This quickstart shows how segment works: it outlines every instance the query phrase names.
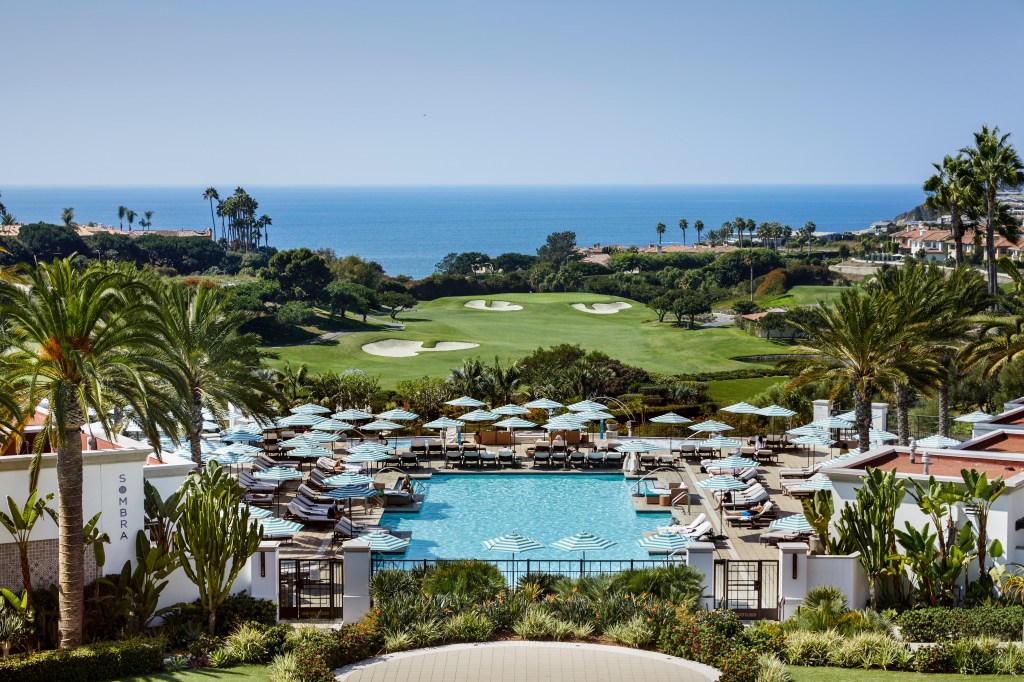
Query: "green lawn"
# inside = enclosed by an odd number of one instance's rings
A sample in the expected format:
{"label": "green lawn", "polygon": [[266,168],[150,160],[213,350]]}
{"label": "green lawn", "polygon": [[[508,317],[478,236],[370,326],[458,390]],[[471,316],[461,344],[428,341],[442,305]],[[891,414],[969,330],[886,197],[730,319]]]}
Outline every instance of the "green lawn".
{"label": "green lawn", "polygon": [[161,673],[124,678],[121,682],[212,682],[216,681],[235,682],[267,682],[269,678],[269,667],[260,665],[248,665],[225,669],[208,669],[194,670],[171,673]]}
{"label": "green lawn", "polygon": [[[507,312],[478,311],[464,307],[465,302],[475,297],[451,297],[421,303],[414,311],[401,314],[398,321],[407,325],[404,331],[372,330],[347,334],[329,344],[281,347],[276,365],[306,363],[311,371],[340,370],[356,367],[381,376],[383,385],[390,386],[399,380],[427,375],[442,376],[466,358],[479,357],[491,362],[496,355],[504,361],[523,357],[540,346],[579,342],[586,350],[600,350],[621,361],[666,374],[747,368],[754,366],[731,359],[737,356],[784,353],[784,347],[731,327],[689,331],[657,320],[656,315],[642,304],[631,300],[632,308],[606,316],[572,310],[570,303],[610,302],[624,299],[581,293],[558,294],[507,294],[488,298],[523,305],[523,311]],[[438,341],[476,342],[480,347],[460,351],[430,352],[407,358],[390,358],[370,355],[360,350],[364,344],[389,338],[423,341],[428,348]]]}
{"label": "green lawn", "polygon": [[969,679],[973,682],[995,682],[1014,678],[1003,675],[988,675],[966,676],[955,674],[930,674],[911,672],[901,672],[874,670],[789,666],[788,669],[793,678],[794,682],[817,682],[821,680],[833,680],[845,682],[957,682]]}
{"label": "green lawn", "polygon": [[779,377],[760,377],[756,378],[723,380],[708,382],[708,392],[712,399],[722,407],[742,401],[748,401],[753,396],[774,386],[788,381],[788,377],[781,376]]}
{"label": "green lawn", "polygon": [[792,287],[784,295],[771,299],[765,298],[757,302],[763,307],[790,307],[812,305],[822,302],[829,303],[840,296],[844,287],[820,285],[804,285]]}

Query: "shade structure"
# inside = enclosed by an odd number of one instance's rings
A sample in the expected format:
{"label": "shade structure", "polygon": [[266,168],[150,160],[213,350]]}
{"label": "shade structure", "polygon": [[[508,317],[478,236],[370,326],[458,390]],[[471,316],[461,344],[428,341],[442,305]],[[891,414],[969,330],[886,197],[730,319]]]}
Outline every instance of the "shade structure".
{"label": "shade structure", "polygon": [[373,532],[362,535],[349,542],[368,545],[371,551],[386,553],[398,553],[406,551],[410,543],[410,539],[406,538],[400,538],[385,531],[373,531]]}
{"label": "shade structure", "polygon": [[358,486],[368,486],[375,482],[372,477],[352,472],[346,472],[326,478],[323,483],[329,487]]}
{"label": "shade structure", "polygon": [[833,458],[819,462],[817,466],[821,469],[833,466],[838,465],[860,453],[851,451]]}
{"label": "shade structure", "polygon": [[531,428],[536,426],[536,424],[527,420],[517,417],[511,417],[495,423],[494,426],[512,429],[523,428]]}
{"label": "shade structure", "polygon": [[418,419],[418,414],[399,408],[395,408],[377,415],[378,419],[394,421],[408,421]]}
{"label": "shade structure", "polygon": [[575,413],[581,418],[591,421],[602,421],[615,419],[614,415],[602,410],[594,410],[592,411],[586,411]]}
{"label": "shade structure", "polygon": [[583,559],[587,551],[600,551],[606,549],[617,543],[610,540],[597,536],[592,533],[586,531],[582,531],[552,543],[551,546],[560,550],[573,552],[578,551],[583,553]]}
{"label": "shade structure", "polygon": [[291,413],[298,413],[316,415],[327,414],[331,412],[330,409],[316,404],[308,403],[290,409]]}
{"label": "shade structure", "polygon": [[313,459],[318,459],[322,457],[331,457],[333,453],[325,448],[313,445],[307,445],[291,449],[285,456],[290,458]]}
{"label": "shade structure", "polygon": [[237,466],[251,464],[256,460],[252,455],[244,454],[232,453],[231,452],[218,454],[200,456],[204,462],[215,461],[219,464],[226,466]]}
{"label": "shade structure", "polygon": [[303,474],[296,469],[288,467],[277,466],[263,470],[254,472],[253,475],[258,480],[270,481],[279,483],[290,480],[302,480]]}
{"label": "shade structure", "polygon": [[986,422],[992,419],[993,415],[988,414],[982,411],[975,411],[968,414],[957,417],[953,420],[962,423],[977,423]]}
{"label": "shade structure", "polygon": [[241,502],[238,506],[241,511],[248,511],[251,518],[260,519],[271,517],[273,513],[269,510],[247,504],[248,503]]}
{"label": "shade structure", "polygon": [[796,415],[796,411],[774,404],[767,407],[757,409],[756,414],[761,416],[772,417],[783,417],[788,418]]}
{"label": "shade structure", "polygon": [[830,429],[848,429],[853,428],[854,422],[846,419],[842,419],[836,416],[824,418],[811,422],[811,426],[817,426]]}
{"label": "shade structure", "polygon": [[269,538],[291,536],[300,531],[304,526],[300,523],[272,516],[257,520],[263,530],[263,538]]}
{"label": "shade structure", "polygon": [[285,449],[320,445],[320,441],[313,438],[306,437],[306,433],[302,435],[287,439],[282,441],[278,444],[280,448]]}
{"label": "shade structure", "polygon": [[233,454],[256,454],[262,450],[258,447],[244,443],[235,443],[228,446]]}
{"label": "shade structure", "polygon": [[793,443],[801,445],[829,447],[833,445],[836,442],[824,435],[806,435],[793,439]]}
{"label": "shade structure", "polygon": [[347,455],[342,457],[343,461],[351,464],[372,463],[384,461],[390,459],[390,454],[386,453],[360,453]]}
{"label": "shade structure", "polygon": [[458,407],[464,407],[477,408],[486,406],[486,403],[467,396],[461,396],[461,397],[451,400],[445,402],[445,404]]}
{"label": "shade structure", "polygon": [[898,440],[899,436],[888,431],[875,429],[869,429],[869,442],[886,442],[896,440]]}
{"label": "shade structure", "polygon": [[374,416],[366,412],[358,409],[350,408],[333,414],[331,418],[347,421],[355,421],[372,420]]}
{"label": "shade structure", "polygon": [[529,414],[530,410],[514,404],[507,404],[491,410],[497,414],[507,416],[516,416]]}
{"label": "shade structure", "polygon": [[539,549],[544,547],[544,545],[532,537],[525,536],[516,531],[512,532],[483,542],[485,549],[492,551],[514,553],[512,554]]}
{"label": "shade structure", "polygon": [[220,425],[214,422],[210,421],[203,421],[201,426],[201,430],[205,432],[215,432],[220,430]]}
{"label": "shade structure", "polygon": [[487,410],[477,409],[460,416],[458,420],[469,422],[481,422],[492,421],[500,418],[502,415]]}
{"label": "shade structure", "polygon": [[570,405],[566,408],[573,412],[605,411],[606,406],[597,402],[588,400],[584,400]]}
{"label": "shade structure", "polygon": [[856,415],[855,411],[848,411],[835,416],[840,419],[845,420],[851,422],[856,422]]}
{"label": "shade structure", "polygon": [[697,433],[702,432],[722,432],[734,429],[732,427],[719,421],[709,420],[704,422],[693,424],[687,428]]}
{"label": "shade structure", "polygon": [[917,440],[915,444],[919,447],[928,448],[946,448],[955,446],[960,444],[960,441],[955,439],[946,437],[939,434],[937,434]]}
{"label": "shade structure", "polygon": [[325,432],[314,428],[314,429],[301,434],[295,438],[288,440],[302,440],[309,444],[309,443],[318,444],[334,442],[338,440],[338,437],[332,433]]}
{"label": "shade structure", "polygon": [[332,489],[325,491],[321,494],[326,497],[337,500],[347,500],[350,519],[352,515],[352,499],[361,499],[365,500],[377,496],[377,491],[364,486],[354,485],[350,485]]}
{"label": "shade structure", "polygon": [[721,408],[724,411],[736,414],[756,414],[759,408],[746,402],[741,402]]}
{"label": "shade structure", "polygon": [[709,471],[713,469],[718,470],[739,470],[751,468],[756,468],[759,462],[740,456],[734,455],[714,461],[706,467]]}
{"label": "shade structure", "polygon": [[460,428],[466,424],[462,421],[451,419],[446,417],[442,417],[426,423],[425,423],[423,428],[435,429]]}
{"label": "shade structure", "polygon": [[335,432],[351,430],[355,428],[351,423],[334,418],[325,418],[320,420],[319,420],[314,424],[314,428],[316,431],[327,432]]}
{"label": "shade structure", "polygon": [[691,423],[692,420],[672,412],[671,412],[652,418],[650,421],[654,423],[671,424],[682,424]]}
{"label": "shade structure", "polygon": [[663,553],[670,553],[685,549],[690,542],[689,538],[679,533],[663,532],[639,539],[636,543],[650,552]]}
{"label": "shade structure", "polygon": [[360,430],[377,431],[392,431],[404,428],[402,425],[386,420],[377,420],[362,426]]}
{"label": "shade structure", "polygon": [[805,533],[812,532],[813,528],[807,520],[804,514],[795,514],[775,519],[768,526],[773,529],[790,531],[796,533]]}
{"label": "shade structure", "polygon": [[382,444],[374,442],[363,442],[348,449],[348,453],[351,455],[355,455],[378,454],[386,455],[391,452],[391,448]]}
{"label": "shade structure", "polygon": [[541,398],[526,403],[522,406],[529,409],[546,409],[551,410],[563,407],[563,404],[547,398]]}
{"label": "shade structure", "polygon": [[744,489],[748,485],[731,476],[725,475],[716,475],[696,482],[697,486],[705,489],[722,491]]}
{"label": "shade structure", "polygon": [[741,445],[741,441],[734,439],[718,435],[717,435],[699,442],[701,446],[719,449],[729,447],[738,447]]}
{"label": "shade structure", "polygon": [[798,436],[828,436],[828,431],[826,429],[808,424],[803,426],[797,427],[787,430],[787,434]]}
{"label": "shade structure", "polygon": [[581,422],[562,420],[553,420],[541,426],[548,431],[558,431],[562,430],[567,431],[573,431],[582,430],[587,427]]}
{"label": "shade structure", "polygon": [[641,440],[633,440],[624,443],[616,447],[615,450],[622,453],[640,453],[651,452],[665,449],[664,446]]}
{"label": "shade structure", "polygon": [[263,440],[263,434],[254,430],[249,429],[235,428],[221,433],[221,441],[245,443],[250,442],[257,442]]}
{"label": "shade structure", "polygon": [[277,427],[287,427],[302,426],[311,427],[317,422],[313,414],[295,413],[278,419],[275,423]]}
{"label": "shade structure", "polygon": [[800,490],[806,491],[829,490],[833,490],[832,482],[828,476],[817,474],[808,479],[797,488]]}

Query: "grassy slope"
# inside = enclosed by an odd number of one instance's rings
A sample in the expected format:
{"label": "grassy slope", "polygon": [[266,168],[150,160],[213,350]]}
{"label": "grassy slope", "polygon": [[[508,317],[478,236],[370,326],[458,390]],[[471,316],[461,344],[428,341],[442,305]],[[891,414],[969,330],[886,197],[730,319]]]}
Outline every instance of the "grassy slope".
{"label": "grassy slope", "polygon": [[[736,356],[779,353],[782,347],[732,328],[689,331],[656,321],[656,315],[640,303],[633,302],[633,308],[610,315],[589,314],[569,308],[571,303],[609,302],[622,299],[579,293],[560,294],[508,294],[491,297],[523,305],[525,310],[514,312],[491,312],[464,308],[464,303],[474,297],[452,297],[421,303],[416,310],[399,316],[399,321],[407,325],[406,331],[377,331],[349,334],[328,345],[293,346],[279,349],[280,358],[276,363],[306,363],[312,371],[339,370],[355,367],[380,376],[388,387],[398,380],[429,375],[443,376],[466,358],[480,357],[489,361],[497,355],[504,360],[521,358],[538,347],[564,343],[578,343],[588,350],[599,350],[624,362],[667,374],[748,368],[752,365],[729,359]],[[389,338],[423,341],[429,347],[439,340],[479,343],[480,347],[463,351],[424,353],[412,358],[387,358],[369,355],[361,350],[363,344]]]}
{"label": "grassy slope", "polygon": [[721,407],[743,401],[748,401],[751,397],[768,389],[775,385],[785,383],[789,377],[765,377],[742,379],[724,380],[709,382],[709,394]]}
{"label": "grassy slope", "polygon": [[215,680],[229,682],[267,682],[269,678],[269,667],[260,665],[246,665],[222,670],[208,669],[170,673],[163,673],[126,678],[121,682],[211,682]]}
{"label": "grassy slope", "polygon": [[762,307],[780,306],[785,307],[812,305],[822,302],[828,303],[840,296],[844,288],[835,286],[819,285],[804,285],[791,288],[786,294],[773,298],[761,299],[757,301]]}
{"label": "grassy slope", "polygon": [[975,682],[996,682],[1000,680],[1014,679],[1014,677],[994,675],[965,676],[954,674],[930,674],[911,672],[900,672],[875,670],[806,667],[788,666],[794,682],[817,682],[821,680],[841,680],[845,682],[950,682],[968,680]]}

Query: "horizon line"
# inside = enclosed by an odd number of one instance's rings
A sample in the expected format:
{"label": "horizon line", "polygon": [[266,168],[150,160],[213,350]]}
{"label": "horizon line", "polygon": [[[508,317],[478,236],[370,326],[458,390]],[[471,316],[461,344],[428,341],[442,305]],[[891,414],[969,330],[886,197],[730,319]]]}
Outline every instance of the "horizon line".
{"label": "horizon line", "polygon": [[386,188],[437,188],[543,188],[634,187],[640,188],[653,187],[669,188],[674,187],[901,187],[920,186],[918,182],[778,182],[752,183],[737,182],[707,183],[643,183],[621,182],[589,183],[398,183],[391,184],[353,183],[251,183],[247,182],[179,183],[64,183],[42,184],[33,183],[15,184],[0,181],[0,189],[29,188],[185,188],[220,186],[235,186],[297,188],[358,188],[363,189]]}

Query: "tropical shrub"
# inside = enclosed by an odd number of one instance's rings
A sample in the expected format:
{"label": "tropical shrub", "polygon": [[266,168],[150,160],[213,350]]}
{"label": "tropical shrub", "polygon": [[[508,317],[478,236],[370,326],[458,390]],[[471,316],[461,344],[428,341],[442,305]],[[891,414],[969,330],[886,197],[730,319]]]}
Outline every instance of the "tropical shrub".
{"label": "tropical shrub", "polygon": [[399,594],[412,594],[419,591],[419,582],[411,572],[397,569],[377,570],[371,578],[369,587],[372,600],[376,603],[388,600]]}
{"label": "tropical shrub", "polygon": [[834,631],[817,632],[797,631],[788,634],[785,640],[785,660],[792,665],[813,666],[828,666],[832,658],[832,652],[840,647],[842,643],[842,637]]}
{"label": "tropical shrub", "polygon": [[897,617],[896,624],[900,627],[903,638],[912,642],[936,642],[944,640],[954,640],[975,636],[994,637],[1003,640],[1015,640],[1021,638],[1021,623],[1024,618],[1024,606],[1006,606],[984,607],[967,608],[930,607],[905,611]]}
{"label": "tropical shrub", "polygon": [[734,649],[723,657],[716,667],[721,671],[719,682],[756,682],[759,670],[759,658],[757,654],[751,651],[740,649]]}
{"label": "tropical shrub", "polygon": [[618,644],[634,648],[643,648],[652,642],[655,638],[657,633],[651,623],[641,615],[637,615],[626,621],[605,628],[604,634]]}
{"label": "tropical shrub", "polygon": [[1024,646],[1013,644],[1007,644],[998,651],[995,663],[995,671],[998,674],[1011,675],[1019,675],[1024,674]]}
{"label": "tropical shrub", "polygon": [[742,637],[748,648],[757,653],[778,656],[785,651],[785,637],[782,626],[778,622],[762,620],[752,624],[743,630]]}
{"label": "tropical shrub", "polygon": [[866,632],[842,639],[840,645],[830,651],[830,663],[838,667],[859,668],[904,669],[912,663],[913,656],[908,646],[901,641],[884,634]]}
{"label": "tropical shrub", "polygon": [[615,575],[611,582],[611,591],[621,594],[650,595],[658,599],[670,601],[677,605],[685,606],[694,611],[703,594],[702,585],[703,576],[696,570],[688,566],[666,566],[649,569],[638,569],[624,571]]}
{"label": "tropical shrub", "polygon": [[137,639],[92,644],[72,649],[49,650],[33,654],[19,655],[0,660],[0,678],[8,682],[37,682],[41,680],[75,680],[83,682],[106,680],[157,672],[163,669],[164,644],[160,639]]}
{"label": "tropical shrub", "polygon": [[761,653],[757,659],[757,668],[756,682],[792,682],[792,677],[789,673],[784,662],[780,660],[777,656],[767,653]]}
{"label": "tropical shrub", "polygon": [[442,623],[443,638],[450,642],[480,642],[489,640],[495,632],[495,624],[484,614],[472,611],[467,611],[450,617]]}
{"label": "tropical shrub", "polygon": [[972,675],[991,674],[995,672],[997,658],[1000,651],[999,639],[991,638],[972,638],[959,640],[953,643],[952,652],[954,671],[962,675]]}
{"label": "tropical shrub", "polygon": [[924,673],[946,673],[953,672],[955,668],[953,642],[943,641],[932,645],[919,647],[914,655],[913,666],[916,671]]}
{"label": "tropical shrub", "polygon": [[493,563],[477,560],[457,560],[455,561],[438,561],[432,569],[428,570],[422,581],[422,591],[429,595],[450,595],[475,600],[491,598],[505,590],[504,578],[498,568]]}
{"label": "tropical shrub", "polygon": [[300,675],[300,669],[298,655],[294,652],[286,652],[275,657],[268,668],[268,676],[272,682],[307,682]]}

